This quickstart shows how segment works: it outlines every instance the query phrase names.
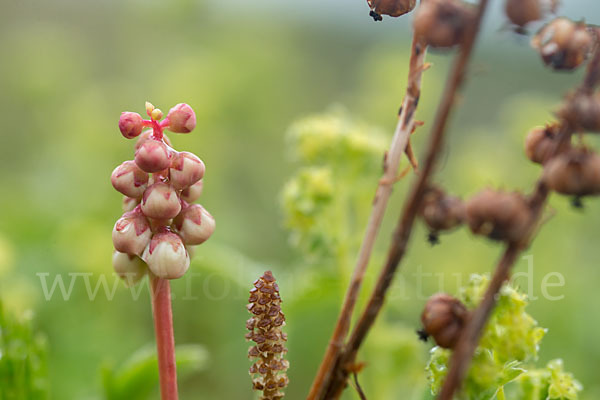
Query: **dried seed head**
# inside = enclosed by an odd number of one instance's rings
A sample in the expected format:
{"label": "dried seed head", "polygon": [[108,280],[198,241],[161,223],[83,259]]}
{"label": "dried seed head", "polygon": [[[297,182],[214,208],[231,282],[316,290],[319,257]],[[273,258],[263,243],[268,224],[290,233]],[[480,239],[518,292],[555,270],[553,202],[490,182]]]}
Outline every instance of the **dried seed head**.
{"label": "dried seed head", "polygon": [[425,306],[421,316],[421,321],[423,325],[425,333],[433,337],[437,345],[441,347],[450,349],[454,347],[459,337],[463,327],[469,315],[467,309],[461,301],[447,294],[439,293],[430,297]]}
{"label": "dried seed head", "polygon": [[280,329],[285,323],[285,317],[281,310],[281,298],[279,294],[279,289],[271,272],[267,270],[263,276],[256,280],[253,287],[250,291],[249,303],[247,307],[252,316],[246,323],[247,330],[246,339],[256,343],[248,350],[248,356],[255,363],[248,369],[253,378],[253,390],[262,391],[261,400],[271,400],[282,399],[284,395],[281,390],[287,386],[288,380],[285,372],[290,365],[283,357],[287,350],[284,346],[288,336]]}
{"label": "dried seed head", "polygon": [[154,275],[164,279],[176,279],[182,277],[188,269],[190,264],[190,258],[180,236],[166,229],[155,234],[143,254],[142,259],[147,263],[150,270]]}
{"label": "dried seed head", "polygon": [[215,220],[200,204],[193,204],[185,206],[179,215],[174,219],[173,223],[186,245],[198,245],[206,241],[212,234],[215,228]]}
{"label": "dried seed head", "polygon": [[117,251],[140,256],[150,241],[152,234],[148,220],[142,213],[139,206],[132,211],[126,213],[115,223],[112,234],[113,245]]}
{"label": "dried seed head", "polygon": [[142,133],[143,125],[143,120],[141,116],[137,113],[133,112],[123,112],[120,117],[119,122],[119,128],[123,136],[128,139],[132,139],[138,136]]}
{"label": "dried seed head", "polygon": [[196,116],[193,110],[189,105],[184,103],[181,103],[171,108],[167,116],[169,122],[168,129],[173,132],[178,133],[189,133],[195,128],[196,124]]}
{"label": "dried seed head", "polygon": [[164,142],[155,139],[151,137],[144,141],[135,152],[135,162],[139,168],[149,173],[155,173],[169,168],[173,152],[171,150]]}
{"label": "dried seed head", "polygon": [[596,132],[600,132],[600,94],[575,93],[568,96],[562,108],[558,111],[558,115],[568,121],[572,127],[580,131]]}
{"label": "dried seed head", "polygon": [[495,240],[513,242],[519,242],[527,232],[527,229],[531,220],[531,212],[527,201],[522,194],[515,192],[510,193],[486,189],[481,192],[470,199],[466,205],[466,211],[467,221],[472,232],[476,234],[483,235]]}
{"label": "dried seed head", "polygon": [[462,41],[467,27],[475,21],[475,14],[473,6],[460,0],[428,0],[421,3],[415,15],[414,26],[415,34],[424,39],[432,47],[446,48],[455,46]]}
{"label": "dried seed head", "polygon": [[148,173],[140,169],[134,161],[125,161],[115,169],[111,175],[111,182],[114,188],[126,196],[133,198],[141,198],[147,186],[149,178]]}
{"label": "dried seed head", "polygon": [[187,201],[185,202],[191,203],[199,199],[202,193],[203,189],[203,180],[200,180],[194,184],[189,187],[185,189],[181,192],[181,196],[182,200]]}
{"label": "dried seed head", "polygon": [[204,176],[205,166],[201,159],[189,152],[176,152],[172,159],[169,171],[170,183],[175,189],[180,190],[187,188],[200,180]]}
{"label": "dried seed head", "polygon": [[566,18],[561,17],[554,20],[541,29],[532,39],[532,45],[540,54],[545,64],[556,70],[570,70],[575,68],[582,64],[588,57],[594,43],[594,38],[584,23],[575,23]]}
{"label": "dried seed head", "polygon": [[388,15],[392,17],[398,17],[403,15],[413,10],[416,4],[416,0],[367,0],[368,4],[371,9],[371,16],[376,20],[381,20],[375,16]]}
{"label": "dried seed head", "polygon": [[143,278],[147,271],[147,266],[139,257],[132,255],[115,251],[112,259],[114,270],[120,278],[124,280],[126,286],[129,287],[133,286]]}
{"label": "dried seed head", "polygon": [[157,182],[148,187],[144,193],[140,208],[146,217],[162,220],[167,220],[177,216],[181,210],[181,203],[177,193],[169,184],[162,182]]}
{"label": "dried seed head", "polygon": [[430,187],[427,191],[424,197],[420,214],[427,225],[433,232],[437,232],[452,229],[462,224],[465,219],[465,206],[463,202],[460,198],[448,195],[441,189],[437,187]]}
{"label": "dried seed head", "polygon": [[[553,124],[542,127],[537,127],[531,130],[528,134],[525,141],[525,152],[528,158],[535,163],[542,164],[549,160],[555,150],[559,153],[561,153],[569,149],[570,145],[569,142],[557,144],[556,137],[557,139],[559,126],[557,124]],[[559,148],[555,148],[558,144]]]}
{"label": "dried seed head", "polygon": [[586,148],[574,148],[569,151],[562,154],[548,161],[544,169],[544,179],[549,188],[561,194],[572,195],[579,197],[589,195],[595,195],[600,194],[600,156]]}
{"label": "dried seed head", "polygon": [[508,17],[512,23],[520,27],[523,27],[529,23],[542,19],[545,14],[555,11],[558,4],[558,0],[507,0],[505,10]]}

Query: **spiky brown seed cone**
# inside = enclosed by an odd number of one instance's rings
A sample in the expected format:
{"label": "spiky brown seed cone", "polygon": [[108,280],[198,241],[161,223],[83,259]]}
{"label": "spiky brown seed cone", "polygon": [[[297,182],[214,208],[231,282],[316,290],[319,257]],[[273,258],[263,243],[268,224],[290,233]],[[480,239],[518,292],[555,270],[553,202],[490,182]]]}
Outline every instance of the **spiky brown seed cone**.
{"label": "spiky brown seed cone", "polygon": [[457,197],[448,195],[441,189],[437,187],[432,187],[427,190],[423,200],[423,205],[420,211],[420,214],[427,225],[433,232],[437,232],[452,229],[462,224],[465,219],[465,206],[462,200]]}
{"label": "spiky brown seed cone", "polygon": [[595,195],[600,194],[600,157],[587,148],[575,148],[554,158],[547,163],[544,169],[544,180],[551,189],[561,194],[578,196]]}
{"label": "spiky brown seed cone", "polygon": [[490,189],[486,189],[469,199],[466,205],[466,209],[467,221],[472,232],[476,234],[483,235],[495,240],[511,242],[515,243],[521,240],[527,232],[527,228],[531,218],[531,212],[527,200],[522,194],[515,192],[510,192],[495,191]]}
{"label": "spiky brown seed cone", "polygon": [[461,301],[445,293],[439,293],[430,297],[425,306],[421,316],[421,320],[425,331],[428,335],[432,336],[438,346],[445,348],[453,348],[457,341],[464,325],[468,317],[468,311]]}
{"label": "spiky brown seed cone", "polygon": [[246,339],[255,343],[248,351],[248,357],[255,362],[248,370],[252,376],[253,390],[262,391],[261,400],[277,400],[282,399],[284,395],[282,391],[288,384],[288,379],[285,372],[289,366],[289,362],[283,358],[288,349],[284,346],[288,336],[280,330],[285,324],[285,317],[281,310],[281,298],[279,294],[279,288],[270,270],[254,282],[254,286],[250,291],[249,303],[247,308],[253,316],[246,322],[246,327],[249,331],[246,335]]}
{"label": "spiky brown seed cone", "polygon": [[[528,158],[534,163],[543,164],[547,162],[553,154],[556,149],[559,154],[567,151],[570,147],[570,143],[566,142],[565,143],[557,144],[556,139],[558,135],[558,124],[544,126],[542,127],[537,127],[531,130],[528,134],[525,141],[525,152]],[[555,149],[558,144],[559,148]]]}

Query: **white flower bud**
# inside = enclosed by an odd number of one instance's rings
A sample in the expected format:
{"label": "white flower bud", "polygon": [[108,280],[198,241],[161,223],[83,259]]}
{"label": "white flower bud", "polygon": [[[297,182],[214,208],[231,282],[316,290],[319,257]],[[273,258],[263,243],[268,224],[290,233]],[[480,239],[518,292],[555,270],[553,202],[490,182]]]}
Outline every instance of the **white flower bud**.
{"label": "white flower bud", "polygon": [[178,215],[181,209],[181,205],[180,200],[175,190],[168,184],[161,182],[157,182],[150,186],[144,193],[141,205],[141,209],[144,215],[150,218],[165,220],[173,218]]}
{"label": "white flower bud", "polygon": [[189,105],[184,103],[180,103],[170,109],[169,113],[167,114],[167,118],[169,121],[169,125],[168,129],[173,132],[180,133],[188,133],[194,129],[196,125],[196,116],[193,110]]}
{"label": "white flower bud", "polygon": [[152,233],[147,218],[141,212],[138,206],[132,211],[126,213],[115,223],[112,234],[112,238],[114,246],[117,251],[130,254],[141,255],[151,239]]}
{"label": "white flower bud", "polygon": [[203,180],[199,180],[199,181],[189,187],[185,189],[181,192],[181,196],[182,200],[187,201],[185,202],[191,203],[199,199],[202,193],[203,189]]}
{"label": "white flower bud", "polygon": [[158,277],[165,279],[176,279],[182,277],[189,267],[190,263],[189,255],[179,235],[169,231],[164,231],[154,235],[148,246],[144,252],[142,259],[147,263],[151,272]]}
{"label": "white flower bud", "polygon": [[[136,143],[135,148],[136,151],[140,148],[143,143],[150,139],[153,134],[153,130],[152,129],[148,129],[148,130],[143,131],[139,137]],[[172,145],[168,137],[163,133],[163,135],[162,139],[165,144],[170,147],[172,147]],[[153,139],[151,140],[155,140],[157,139]]]}
{"label": "white flower bud", "polygon": [[184,189],[192,185],[201,180],[204,175],[205,170],[205,166],[201,159],[189,152],[179,152],[174,155],[172,159],[169,172],[170,174],[170,182],[175,189],[180,190]]}
{"label": "white flower bud", "polygon": [[140,169],[149,173],[159,172],[168,168],[170,164],[172,156],[172,150],[162,141],[156,140],[152,138],[149,138],[140,145],[135,154],[135,162]]}
{"label": "white flower bud", "polygon": [[197,245],[203,243],[211,236],[215,229],[215,221],[211,214],[199,204],[193,204],[184,208],[180,214],[175,218],[174,223],[186,245]]}
{"label": "white flower bud", "polygon": [[147,173],[141,170],[134,161],[125,161],[112,172],[111,178],[111,182],[114,188],[126,196],[133,198],[140,198],[146,189],[149,177]]}
{"label": "white flower bud", "polygon": [[140,202],[137,198],[133,198],[126,196],[123,197],[122,206],[123,212],[129,212],[136,208],[140,203]]}
{"label": "white flower bud", "polygon": [[115,251],[112,260],[114,269],[118,276],[123,279],[127,287],[133,286],[143,278],[147,271],[147,266],[139,257],[125,253]]}

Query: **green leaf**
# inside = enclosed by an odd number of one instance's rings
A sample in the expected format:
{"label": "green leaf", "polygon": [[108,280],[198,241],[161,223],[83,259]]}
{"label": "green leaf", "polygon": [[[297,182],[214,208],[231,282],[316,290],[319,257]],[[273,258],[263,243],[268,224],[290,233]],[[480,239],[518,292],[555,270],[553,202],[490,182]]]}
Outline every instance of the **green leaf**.
{"label": "green leaf", "polygon": [[[102,370],[102,381],[104,388],[104,392],[106,400],[146,400],[156,389],[159,382],[156,351],[153,345],[148,345],[135,352],[122,366],[115,370],[106,366]],[[204,347],[199,345],[190,344],[176,346],[176,358],[178,378],[182,379],[191,374],[202,370],[207,364],[209,357]]]}

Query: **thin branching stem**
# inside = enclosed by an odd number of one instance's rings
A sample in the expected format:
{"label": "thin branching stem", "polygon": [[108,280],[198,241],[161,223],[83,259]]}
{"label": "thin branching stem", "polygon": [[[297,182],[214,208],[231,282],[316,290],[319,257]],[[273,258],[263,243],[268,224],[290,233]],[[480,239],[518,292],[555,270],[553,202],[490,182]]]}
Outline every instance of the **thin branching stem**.
{"label": "thin branching stem", "polygon": [[[522,244],[508,244],[497,266],[489,285],[479,306],[473,311],[472,316],[461,334],[450,360],[450,368],[437,400],[451,400],[454,394],[460,387],[468,370],[471,360],[477,347],[484,328],[496,304],[497,296],[502,286],[510,277],[511,270],[523,249],[531,242],[549,195],[550,191],[542,178],[537,181],[534,191],[530,197],[530,204],[532,215],[532,219],[526,239]],[[578,91],[582,93],[592,93],[600,81],[600,49],[597,44],[594,55],[588,66],[586,75]],[[555,156],[559,151],[561,142],[570,141],[573,130],[567,121],[563,120],[555,148],[551,157]]]}
{"label": "thin branching stem", "polygon": [[424,163],[415,183],[412,187],[393,236],[385,265],[380,274],[378,280],[365,309],[353,330],[349,340],[336,363],[335,372],[327,386],[327,390],[324,399],[336,399],[340,397],[348,379],[348,367],[354,363],[358,350],[372,327],[384,303],[386,294],[391,284],[400,262],[404,256],[422,200],[438,159],[441,153],[444,136],[449,117],[455,104],[458,93],[463,84],[467,68],[476,40],[479,29],[488,4],[488,0],[481,0],[478,5],[476,17],[473,24],[469,26],[455,60],[436,114]]}
{"label": "thin branching stem", "polygon": [[330,377],[348,332],[352,315],[367,268],[374,244],[381,225],[392,190],[393,185],[396,180],[402,154],[406,151],[410,136],[415,126],[415,114],[420,94],[422,73],[425,67],[426,46],[414,37],[412,44],[408,80],[408,85],[399,115],[395,131],[389,151],[386,156],[384,172],[376,192],[370,217],[355,267],[336,325],[325,354],[311,388],[307,400],[315,400],[321,398],[324,390],[324,383],[328,381]]}

